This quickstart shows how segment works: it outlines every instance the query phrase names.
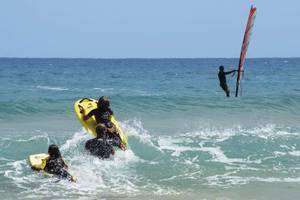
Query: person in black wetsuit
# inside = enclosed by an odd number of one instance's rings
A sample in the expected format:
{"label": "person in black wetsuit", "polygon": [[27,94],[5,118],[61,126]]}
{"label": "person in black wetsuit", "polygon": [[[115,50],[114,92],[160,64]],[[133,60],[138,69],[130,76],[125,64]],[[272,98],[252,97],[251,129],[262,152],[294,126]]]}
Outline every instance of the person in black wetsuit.
{"label": "person in black wetsuit", "polygon": [[61,154],[57,145],[53,144],[49,146],[48,151],[49,157],[46,161],[46,165],[44,169],[44,171],[45,171],[56,176],[60,179],[66,179],[70,181],[75,182],[76,180],[70,175],[68,171],[67,172],[68,167],[63,160],[61,156]]}
{"label": "person in black wetsuit", "polygon": [[96,129],[97,137],[92,139],[88,140],[85,145],[86,150],[88,150],[92,155],[96,156],[101,159],[105,159],[110,157],[110,156],[116,154],[112,145],[114,145],[119,146],[121,142],[119,138],[120,137],[117,137],[113,139],[109,139],[107,135],[107,128],[103,126],[97,126]]}
{"label": "person in black wetsuit", "polygon": [[[86,120],[93,116],[95,116],[96,122],[97,123],[96,128],[97,130],[97,127],[102,127],[106,128],[107,136],[108,138],[113,139],[117,137],[121,140],[116,127],[115,126],[111,121],[111,118],[113,114],[113,112],[110,107],[110,102],[108,98],[109,97],[103,96],[101,97],[100,97],[97,104],[97,108],[90,111],[86,116],[84,110],[81,106],[80,108],[80,112],[82,113],[84,121],[85,120]],[[126,148],[121,142],[120,145],[117,145],[123,150],[127,149]]]}
{"label": "person in black wetsuit", "polygon": [[220,82],[220,86],[225,92],[227,97],[230,97],[230,93],[229,89],[227,85],[226,79],[226,75],[233,73],[239,70],[233,70],[226,72],[224,72],[224,66],[221,65],[219,68],[219,70],[218,77]]}

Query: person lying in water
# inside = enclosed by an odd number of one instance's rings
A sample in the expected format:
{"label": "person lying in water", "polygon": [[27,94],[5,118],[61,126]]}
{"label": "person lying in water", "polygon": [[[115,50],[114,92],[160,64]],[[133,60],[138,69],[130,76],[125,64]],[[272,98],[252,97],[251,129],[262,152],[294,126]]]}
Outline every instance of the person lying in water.
{"label": "person lying in water", "polygon": [[72,176],[70,174],[67,170],[68,170],[68,167],[63,160],[59,149],[57,145],[53,144],[49,146],[48,151],[49,157],[46,161],[46,164],[44,170],[45,171],[56,176],[60,179],[66,179],[73,182],[76,182],[75,178]]}
{"label": "person lying in water", "polygon": [[220,86],[225,92],[227,97],[230,97],[230,91],[227,85],[226,79],[226,75],[233,73],[239,70],[233,70],[226,72],[224,70],[224,66],[221,65],[219,68],[219,70],[218,77],[220,82]]}
{"label": "person lying in water", "polygon": [[102,159],[109,158],[110,156],[116,154],[112,145],[120,145],[121,142],[117,137],[116,140],[108,139],[107,134],[107,128],[104,126],[98,126],[96,127],[96,131],[97,135],[96,138],[91,139],[87,141],[85,145],[85,149],[89,151],[92,155],[97,156],[97,157]]}
{"label": "person lying in water", "polygon": [[[99,127],[105,127],[107,128],[108,138],[112,138],[113,139],[117,137],[121,140],[119,134],[115,125],[111,122],[111,118],[113,114],[113,112],[110,107],[110,102],[108,98],[109,97],[104,96],[100,97],[97,104],[97,108],[94,109],[87,114],[85,114],[84,108],[80,107],[80,112],[83,116],[83,120],[88,120],[90,117],[95,116],[96,122],[97,123],[96,128]],[[126,148],[122,143],[118,146],[123,150],[127,149]]]}

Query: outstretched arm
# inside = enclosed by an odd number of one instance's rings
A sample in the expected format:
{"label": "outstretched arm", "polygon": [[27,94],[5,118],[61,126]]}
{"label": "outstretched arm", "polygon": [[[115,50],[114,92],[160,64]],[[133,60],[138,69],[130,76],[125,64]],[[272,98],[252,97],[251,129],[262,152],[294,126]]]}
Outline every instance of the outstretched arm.
{"label": "outstretched arm", "polygon": [[83,120],[87,120],[88,119],[93,115],[92,111],[87,114],[86,116],[85,111],[83,108],[83,107],[80,106],[79,108],[80,110],[81,115],[82,113]]}
{"label": "outstretched arm", "polygon": [[239,71],[237,70],[230,70],[232,71],[225,72],[225,75],[231,74],[231,73]]}

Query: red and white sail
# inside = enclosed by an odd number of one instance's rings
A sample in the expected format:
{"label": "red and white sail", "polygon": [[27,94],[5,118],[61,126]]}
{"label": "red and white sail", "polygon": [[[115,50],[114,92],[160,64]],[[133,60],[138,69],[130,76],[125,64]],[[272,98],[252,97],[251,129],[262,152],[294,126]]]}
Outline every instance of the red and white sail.
{"label": "red and white sail", "polygon": [[251,6],[250,13],[248,19],[244,36],[242,45],[240,57],[238,70],[236,87],[236,91],[235,96],[237,97],[238,95],[240,83],[241,77],[242,72],[243,74],[244,69],[244,65],[246,54],[250,39],[256,15],[256,7]]}

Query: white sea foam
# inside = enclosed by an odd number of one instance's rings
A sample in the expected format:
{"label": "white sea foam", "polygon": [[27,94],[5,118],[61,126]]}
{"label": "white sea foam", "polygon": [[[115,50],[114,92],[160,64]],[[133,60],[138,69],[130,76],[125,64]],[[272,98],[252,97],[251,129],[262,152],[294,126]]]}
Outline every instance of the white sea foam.
{"label": "white sea foam", "polygon": [[277,151],[272,152],[274,153],[275,157],[275,158],[280,157],[286,155],[286,153],[285,152]]}
{"label": "white sea foam", "polygon": [[226,140],[234,136],[239,132],[240,132],[241,128],[242,127],[238,126],[230,129],[219,129],[211,127],[199,127],[198,130],[192,132],[188,132],[180,135],[180,136],[185,137],[195,138],[207,140],[212,139],[217,142],[221,142]]}
{"label": "white sea foam", "polygon": [[284,127],[278,126],[274,124],[267,124],[265,125],[251,128],[247,128],[240,126],[235,126],[231,128],[225,128],[227,129],[212,127],[200,127],[196,130],[192,132],[188,132],[180,135],[182,136],[186,136],[194,138],[204,139],[209,140],[207,139],[212,139],[216,142],[222,142],[234,136],[253,136],[265,139],[269,139],[271,138],[300,136],[300,132],[291,131],[289,127]]}
{"label": "white sea foam", "polygon": [[25,167],[26,169],[27,164],[25,160],[21,160],[17,161],[13,161],[9,162],[6,164],[8,169],[6,170],[4,170],[4,177],[5,177],[12,180],[14,184],[18,186],[20,188],[27,189],[27,187],[23,184],[27,183],[27,178],[23,176],[24,172]]}
{"label": "white sea foam", "polygon": [[93,88],[93,90],[100,90],[100,92],[109,92],[114,90],[114,88],[101,88],[95,87],[97,88]]}
{"label": "white sea foam", "polygon": [[273,183],[277,182],[284,183],[300,183],[300,177],[284,177],[280,178],[276,177],[266,177],[266,178],[250,176],[251,177],[247,177],[232,175],[236,172],[231,172],[220,175],[216,175],[207,177],[204,179],[207,180],[207,184],[206,182],[205,185],[215,186],[230,187],[236,185],[242,185],[247,184],[251,182],[264,182]]}
{"label": "white sea foam", "polygon": [[76,184],[73,189],[77,191],[78,193],[83,194],[87,192],[92,193],[107,192],[111,191],[117,193],[130,193],[138,191],[137,186],[133,183],[135,178],[132,179],[132,175],[129,166],[139,161],[138,157],[134,155],[134,152],[129,149],[125,151],[116,151],[116,155],[107,160],[101,160],[96,157],[89,155],[86,151],[78,149],[78,144],[83,142],[91,138],[90,136],[83,131],[81,131],[74,134],[72,138],[68,140],[63,144],[61,148],[64,153],[68,152],[72,155],[68,155],[67,157],[70,164],[70,173],[77,177],[78,180]]}
{"label": "white sea foam", "polygon": [[36,88],[46,90],[51,90],[62,91],[66,91],[70,89],[66,88],[58,87],[46,86],[42,86],[38,85],[37,87],[36,85]]}
{"label": "white sea foam", "polygon": [[220,147],[201,147],[200,150],[203,151],[209,152],[212,156],[213,157],[212,161],[224,163],[228,164],[239,163],[253,163],[260,164],[261,162],[261,160],[256,160],[252,161],[244,159],[238,158],[228,158],[221,149]]}
{"label": "white sea foam", "polygon": [[[282,131],[282,127],[279,127],[274,124],[266,124],[266,125],[249,129],[244,129],[241,131],[245,134],[253,135],[257,137],[259,137],[265,139],[275,138],[285,136],[298,136],[300,135],[299,133],[283,130]],[[288,127],[285,127],[285,129],[288,129]]]}
{"label": "white sea foam", "polygon": [[14,160],[10,159],[4,157],[0,157],[0,161],[12,161]]}
{"label": "white sea foam", "polygon": [[90,138],[92,137],[83,130],[85,129],[83,129],[80,131],[75,133],[71,139],[69,139],[60,147],[61,151],[65,151],[71,148],[73,148],[77,146],[81,141],[86,140],[89,138]]}
{"label": "white sea foam", "polygon": [[[159,138],[158,143],[162,151],[163,150],[169,150],[173,151],[172,156],[180,156],[180,154],[187,151],[200,152],[207,152],[212,156],[212,160],[211,158],[210,161],[219,162],[228,164],[239,163],[253,163],[260,164],[262,160],[254,160],[250,161],[249,159],[235,158],[229,158],[227,157],[219,146],[209,147],[205,147],[203,146],[204,142],[200,142],[198,147],[184,146],[181,145],[186,145],[185,141],[188,141],[187,138],[178,138],[174,139],[171,137],[165,137],[163,138]],[[187,161],[190,162],[192,161]]]}
{"label": "white sea foam", "polygon": [[[260,127],[249,129],[238,127],[223,130],[211,128],[173,135],[154,136],[144,128],[141,120],[131,120],[120,123],[129,138],[129,143],[133,142],[132,146],[147,146],[143,151],[159,150],[158,156],[153,159],[146,160],[141,153],[141,149],[129,149],[125,152],[117,150],[116,155],[107,160],[101,160],[91,155],[84,150],[84,142],[92,137],[83,130],[78,131],[60,147],[62,154],[69,165],[69,170],[71,174],[77,177],[78,181],[74,185],[64,180],[56,184],[54,178],[50,179],[40,173],[32,172],[24,160],[18,162],[12,161],[4,161],[11,164],[7,166],[0,166],[1,172],[18,187],[24,189],[24,196],[28,198],[66,198],[70,195],[80,198],[87,196],[98,198],[99,194],[106,196],[117,195],[115,196],[125,195],[129,197],[134,197],[148,192],[157,196],[181,194],[181,190],[169,183],[181,181],[196,183],[200,185],[218,186],[224,188],[256,182],[267,182],[300,183],[299,179],[288,172],[299,173],[299,167],[290,168],[282,163],[278,164],[276,158],[284,157],[293,159],[300,154],[295,144],[283,143],[276,144],[279,149],[267,148],[264,138],[276,139],[285,135],[291,136],[288,130],[279,136],[275,134],[283,130],[275,126]],[[266,150],[262,154],[252,153],[239,156],[236,152],[227,153],[240,150],[232,148],[226,149],[226,146],[237,139],[242,140],[251,138]],[[158,165],[172,170],[172,166],[176,166],[176,170],[167,178],[162,170],[161,178],[157,173],[154,181],[151,168],[156,169]],[[48,135],[41,135],[15,141],[24,141],[40,139]],[[141,173],[141,165],[152,165]],[[210,169],[216,167],[213,175],[211,176]],[[249,147],[251,143],[245,143],[245,149]],[[259,173],[267,176],[264,178],[260,177]],[[262,130],[264,137],[259,137]],[[265,166],[272,162],[270,167]],[[280,143],[283,138],[279,138]]]}
{"label": "white sea foam", "polygon": [[[83,146],[85,141],[91,138],[84,130],[73,133],[75,134],[60,147],[62,154],[69,166],[70,173],[76,177],[78,181],[74,184],[68,183],[68,181],[59,181],[58,183],[56,178],[50,178],[42,173],[36,173],[30,169],[25,160],[8,162],[9,164],[4,171],[7,178],[11,179],[16,186],[23,189],[22,194],[24,198],[66,198],[70,195],[75,195],[80,198],[87,195],[95,197],[100,195],[119,195],[134,196],[145,193],[145,189],[152,192],[157,191],[157,195],[163,195],[164,191],[169,194],[174,194],[178,193],[172,187],[162,186],[158,184],[152,183],[145,188],[144,177],[140,177],[136,172],[134,166],[144,161],[137,156],[130,148],[125,151],[117,151],[115,155],[107,160],[101,160],[91,155],[84,150]],[[135,126],[125,125],[129,131],[129,136],[140,138],[140,142],[148,144],[151,140],[148,135],[139,123],[134,122]],[[45,135],[38,135],[22,141],[34,140],[45,137]]]}
{"label": "white sea foam", "polygon": [[139,120],[135,119],[133,120],[129,120],[121,123],[121,126],[124,131],[125,132],[126,132],[128,136],[136,138],[143,143],[153,147],[158,150],[160,150],[153,142],[153,136],[151,136],[147,130],[143,128],[142,122]]}
{"label": "white sea foam", "polygon": [[293,151],[289,152],[290,155],[295,156],[300,156],[300,151]]}
{"label": "white sea foam", "polygon": [[179,195],[182,193],[180,192],[175,190],[167,187],[164,188],[159,186],[154,192],[154,194],[158,195],[159,196],[175,195]]}
{"label": "white sea foam", "polygon": [[157,96],[157,94],[152,92],[141,90],[134,89],[130,88],[131,89],[125,88],[121,88],[117,89],[113,88],[106,88],[96,87],[92,89],[95,90],[99,90],[100,92],[107,93],[113,93],[111,92],[118,93],[122,93],[126,95],[130,95],[145,96]]}
{"label": "white sea foam", "polygon": [[[180,156],[181,153],[187,151],[200,151],[201,149],[196,147],[182,146],[180,146],[180,142],[181,144],[184,139],[182,141],[180,138],[174,139],[171,137],[160,137],[158,140],[159,147],[161,151],[168,150],[169,150],[173,151],[172,156]],[[179,146],[178,144],[179,142]]]}
{"label": "white sea foam", "polygon": [[50,143],[50,139],[48,135],[49,134],[42,134],[44,135],[39,135],[33,136],[27,139],[18,139],[13,141],[20,142],[25,142],[34,141],[42,139],[46,139],[48,146]]}

